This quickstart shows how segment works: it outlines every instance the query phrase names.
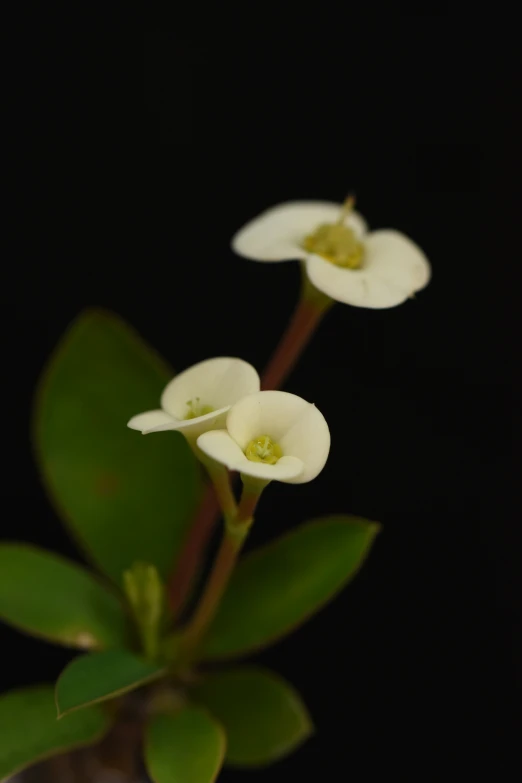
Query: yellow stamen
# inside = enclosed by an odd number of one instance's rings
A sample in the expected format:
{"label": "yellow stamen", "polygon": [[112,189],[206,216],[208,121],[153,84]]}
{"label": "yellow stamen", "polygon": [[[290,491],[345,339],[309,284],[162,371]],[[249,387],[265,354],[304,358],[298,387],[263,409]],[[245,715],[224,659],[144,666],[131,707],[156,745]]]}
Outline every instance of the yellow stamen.
{"label": "yellow stamen", "polygon": [[362,265],[364,254],[364,247],[350,227],[343,223],[353,210],[355,203],[355,196],[349,196],[345,201],[338,220],[336,224],[322,224],[312,233],[306,236],[302,246],[308,251],[313,253],[338,266],[351,269],[359,269]]}
{"label": "yellow stamen", "polygon": [[200,399],[201,398],[197,397],[192,400],[187,401],[188,412],[186,416],[185,415],[185,420],[190,420],[211,413],[215,410],[212,406],[207,405],[203,405],[200,403]]}
{"label": "yellow stamen", "polygon": [[250,442],[245,450],[245,454],[248,459],[255,462],[260,462],[271,465],[276,464],[283,455],[281,447],[267,435],[261,435]]}

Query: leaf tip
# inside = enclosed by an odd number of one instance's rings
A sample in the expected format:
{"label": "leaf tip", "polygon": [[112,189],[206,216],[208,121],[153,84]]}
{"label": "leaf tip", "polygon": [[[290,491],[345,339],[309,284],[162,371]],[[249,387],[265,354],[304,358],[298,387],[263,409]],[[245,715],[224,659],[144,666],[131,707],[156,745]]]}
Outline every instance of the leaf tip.
{"label": "leaf tip", "polygon": [[302,715],[301,734],[300,743],[304,742],[311,737],[316,734],[316,727],[314,722],[310,714],[306,708]]}
{"label": "leaf tip", "polygon": [[80,708],[75,706],[63,709],[57,704],[57,720],[60,721],[65,717],[75,712]]}
{"label": "leaf tip", "polygon": [[66,711],[63,711],[59,703],[58,699],[58,695],[55,690],[55,697],[56,717],[57,721],[63,720],[61,719],[66,715]]}
{"label": "leaf tip", "polygon": [[80,322],[105,321],[111,321],[113,322],[119,320],[118,315],[110,310],[98,305],[88,305],[79,311],[72,323]]}

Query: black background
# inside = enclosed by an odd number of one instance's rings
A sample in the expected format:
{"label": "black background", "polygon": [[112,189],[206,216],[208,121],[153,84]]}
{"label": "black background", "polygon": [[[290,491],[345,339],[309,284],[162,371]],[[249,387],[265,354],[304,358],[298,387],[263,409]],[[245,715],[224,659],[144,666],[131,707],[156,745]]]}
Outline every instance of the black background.
{"label": "black background", "polygon": [[[16,63],[23,88],[14,90],[14,135],[21,146],[12,198],[16,248],[4,301],[6,357],[13,394],[6,436],[11,472],[3,490],[5,509],[2,537],[32,541],[70,555],[74,551],[39,486],[27,432],[32,391],[44,361],[70,320],[84,307],[95,303],[119,312],[179,369],[218,354],[239,355],[263,369],[297,299],[297,264],[263,265],[238,259],[228,247],[236,228],[270,205],[296,198],[340,200],[352,189],[372,228],[392,227],[409,234],[425,251],[433,265],[433,281],[416,299],[392,310],[372,311],[338,305],[329,314],[285,388],[314,402],[324,412],[332,432],[332,453],[323,474],[311,485],[273,485],[265,494],[250,545],[254,546],[319,513],[348,511],[383,522],[383,530],[363,571],[341,596],[310,623],[256,659],[280,671],[300,689],[314,717],[318,733],[301,751],[266,772],[223,773],[223,781],[313,779],[372,781],[392,773],[402,780],[468,780],[481,773],[496,781],[512,780],[518,733],[517,621],[517,522],[509,507],[512,391],[508,335],[513,329],[511,256],[499,251],[504,227],[495,207],[514,192],[499,191],[498,163],[509,142],[510,61],[503,51],[495,69],[485,53],[491,32],[443,9],[436,13],[389,12],[382,17],[360,17],[348,27],[342,47],[326,45],[323,36],[250,47],[240,38],[230,45],[211,45],[153,27],[140,39],[125,52],[118,38],[96,42],[71,35],[24,42]],[[69,654],[1,627],[4,687],[55,678]]]}

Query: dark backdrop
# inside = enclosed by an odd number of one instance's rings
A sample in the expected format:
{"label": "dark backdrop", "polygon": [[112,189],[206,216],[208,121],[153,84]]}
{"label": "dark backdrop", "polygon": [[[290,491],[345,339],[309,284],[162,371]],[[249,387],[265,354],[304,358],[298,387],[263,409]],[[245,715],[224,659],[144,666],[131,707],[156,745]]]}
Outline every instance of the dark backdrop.
{"label": "dark backdrop", "polygon": [[[352,26],[344,49],[320,46],[321,40],[283,49],[271,43],[249,51],[244,42],[214,47],[157,29],[149,31],[130,53],[119,50],[119,42],[52,36],[34,50],[27,41],[20,57],[23,88],[15,97],[15,132],[22,144],[13,202],[18,206],[13,280],[5,293],[7,365],[14,398],[8,417],[10,476],[3,489],[6,510],[1,536],[31,541],[70,554],[74,551],[44,496],[32,460],[27,429],[31,395],[43,363],[69,321],[86,305],[98,304],[121,313],[179,369],[219,353],[242,356],[262,370],[295,303],[298,289],[297,264],[263,265],[239,259],[229,249],[229,238],[240,225],[268,206],[290,199],[341,199],[352,189],[372,228],[393,227],[410,235],[425,251],[433,264],[433,281],[416,299],[392,310],[375,311],[335,306],[284,388],[312,400],[325,414],[332,431],[332,453],[323,474],[309,486],[273,486],[265,493],[251,544],[256,545],[319,513],[348,511],[383,522],[383,531],[363,571],[335,602],[291,637],[257,657],[295,682],[310,706],[318,735],[295,755],[267,772],[223,774],[223,780],[345,779],[365,783],[393,773],[401,780],[468,780],[482,772],[494,780],[509,780],[516,752],[518,708],[516,667],[516,521],[509,511],[511,385],[505,335],[513,319],[506,298],[510,285],[490,237],[502,228],[494,215],[497,154],[504,140],[496,122],[507,94],[504,80],[485,63],[483,42],[465,22],[443,10],[433,15],[391,14]],[[69,654],[1,627],[4,687],[54,678]],[[20,661],[33,659],[29,676]]]}

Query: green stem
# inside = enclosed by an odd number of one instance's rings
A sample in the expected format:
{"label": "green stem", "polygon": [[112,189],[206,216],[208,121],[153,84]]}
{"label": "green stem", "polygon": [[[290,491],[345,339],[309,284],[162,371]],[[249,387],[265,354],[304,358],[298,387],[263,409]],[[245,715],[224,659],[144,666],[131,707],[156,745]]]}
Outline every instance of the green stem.
{"label": "green stem", "polygon": [[[167,590],[170,611],[174,618],[178,615],[188,598],[196,574],[201,561],[202,554],[208,542],[210,530],[204,525],[198,525],[196,521],[190,532],[177,567],[168,583]],[[209,518],[209,513],[214,520],[218,508],[220,507],[227,523],[233,520],[237,513],[237,504],[231,486],[228,471],[224,466],[210,459],[198,448],[196,444],[192,442],[191,446],[195,454],[205,467],[212,482],[211,490],[206,493],[197,518],[205,520]]]}
{"label": "green stem", "polygon": [[240,552],[253,522],[253,515],[260,496],[265,484],[259,483],[245,483],[240,503],[235,518],[226,523],[222,541],[211,572],[199,603],[184,636],[184,648],[190,655],[197,649],[214,617],[230,580]]}
{"label": "green stem", "polygon": [[157,658],[159,646],[158,629],[156,625],[152,626],[144,624],[141,628],[142,641],[145,657],[149,660],[153,661]]}
{"label": "green stem", "polygon": [[219,504],[226,521],[230,521],[234,519],[237,513],[237,506],[231,485],[228,471],[223,465],[212,460],[207,457],[197,448],[199,458],[206,468],[214,487]]}

